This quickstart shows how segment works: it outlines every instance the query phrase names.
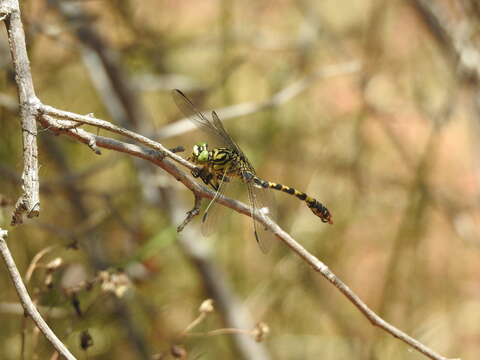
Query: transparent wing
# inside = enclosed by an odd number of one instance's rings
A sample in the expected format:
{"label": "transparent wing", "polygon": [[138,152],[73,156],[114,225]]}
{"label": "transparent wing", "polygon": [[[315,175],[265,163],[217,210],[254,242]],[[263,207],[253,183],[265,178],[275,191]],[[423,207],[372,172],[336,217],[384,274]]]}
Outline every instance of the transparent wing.
{"label": "transparent wing", "polygon": [[222,138],[225,143],[227,143],[228,146],[236,151],[238,155],[240,155],[244,161],[245,161],[251,166],[247,159],[245,155],[238,145],[233,139],[227,132],[224,127],[216,112],[212,110],[212,117],[214,126],[218,133]]}
{"label": "transparent wing", "polygon": [[255,173],[255,170],[237,143],[233,140],[224,127],[216,112],[212,110],[212,122],[200,111],[196,107],[184,93],[178,89],[174,89],[172,92],[172,96],[177,106],[183,113],[191,121],[200,129],[207,132],[218,140],[225,146],[234,150],[240,155],[249,168],[251,172]]}
{"label": "transparent wing", "polygon": [[253,166],[250,162],[246,155],[243,152],[240,147],[227,132],[224,127],[216,112],[212,110],[212,115],[213,123],[215,124],[215,128],[220,130],[220,132],[224,138],[224,140],[230,148],[234,149],[237,153],[242,159],[247,166],[247,171],[248,169],[251,173],[256,174],[256,172]]}
{"label": "transparent wing", "polygon": [[274,194],[272,190],[268,189],[259,188],[253,185],[252,185],[254,193],[256,197],[256,205],[258,209],[263,211],[269,218],[275,221],[277,220],[276,203]]}
{"label": "transparent wing", "polygon": [[215,123],[211,121],[200,111],[194,105],[184,93],[177,89],[172,90],[172,96],[177,106],[187,118],[195,124],[198,128],[212,136],[224,146],[231,147],[232,141],[230,137],[226,132],[223,126],[219,121],[221,127],[217,127]]}
{"label": "transparent wing", "polygon": [[252,211],[251,213],[254,229],[255,237],[260,248],[264,253],[268,253],[272,246],[274,234],[266,229],[263,224],[258,222],[253,216],[253,211],[258,210],[272,219],[275,220],[274,205],[273,194],[265,189],[255,187],[252,183],[248,183],[247,186]]}
{"label": "transparent wing", "polygon": [[218,189],[214,197],[208,205],[203,215],[202,220],[202,225],[201,229],[204,236],[210,236],[217,228],[217,224],[221,214],[224,207],[217,204],[217,200],[222,196],[224,196],[228,183],[225,179],[226,179],[225,175],[223,176],[219,183]]}

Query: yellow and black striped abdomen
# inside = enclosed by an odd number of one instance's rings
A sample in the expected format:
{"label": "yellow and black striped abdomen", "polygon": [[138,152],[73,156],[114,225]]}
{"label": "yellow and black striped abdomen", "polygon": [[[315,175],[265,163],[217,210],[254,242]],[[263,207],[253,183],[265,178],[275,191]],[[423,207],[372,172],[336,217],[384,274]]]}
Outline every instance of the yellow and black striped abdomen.
{"label": "yellow and black striped abdomen", "polygon": [[252,174],[251,176],[244,177],[248,182],[249,178],[254,182],[254,184],[263,188],[268,188],[278,190],[294,196],[303,201],[305,201],[310,210],[324,222],[329,222],[327,223],[333,224],[332,216],[328,209],[321,203],[317,200],[309,196],[305,193],[291,187],[277,183],[267,181],[263,180]]}
{"label": "yellow and black striped abdomen", "polygon": [[[258,187],[277,190],[294,196],[300,200],[305,202],[309,209],[324,222],[332,224],[333,222],[331,213],[324,205],[317,200],[294,188],[277,183],[266,181],[259,178],[251,171],[248,163],[243,159],[241,155],[229,148],[215,148],[208,152],[208,159],[201,161],[193,156],[195,162],[204,166],[191,173],[196,177],[200,177],[204,183],[218,190],[222,181],[228,181],[233,177],[238,177],[244,182],[248,184],[253,184]],[[206,143],[203,150],[206,151]]]}

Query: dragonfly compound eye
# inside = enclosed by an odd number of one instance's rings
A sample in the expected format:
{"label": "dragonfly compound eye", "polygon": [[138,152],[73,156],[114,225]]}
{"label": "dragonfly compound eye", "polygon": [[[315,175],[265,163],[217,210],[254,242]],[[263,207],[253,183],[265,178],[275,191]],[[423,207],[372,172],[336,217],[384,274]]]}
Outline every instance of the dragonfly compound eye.
{"label": "dragonfly compound eye", "polygon": [[209,154],[208,150],[202,150],[199,154],[197,158],[198,161],[201,162],[207,162],[209,159]]}
{"label": "dragonfly compound eye", "polygon": [[207,162],[209,159],[209,154],[208,147],[207,143],[200,143],[195,145],[194,144],[192,154],[194,159],[199,162]]}

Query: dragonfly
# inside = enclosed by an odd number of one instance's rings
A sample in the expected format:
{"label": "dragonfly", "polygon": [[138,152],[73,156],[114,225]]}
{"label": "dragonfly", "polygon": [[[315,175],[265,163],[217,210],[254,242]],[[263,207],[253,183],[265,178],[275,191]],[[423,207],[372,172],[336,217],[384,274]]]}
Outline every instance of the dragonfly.
{"label": "dragonfly", "polygon": [[238,179],[245,185],[247,189],[255,239],[263,252],[268,252],[270,245],[269,237],[263,234],[265,230],[255,218],[254,214],[258,212],[267,215],[272,209],[270,198],[267,192],[270,189],[277,190],[293,196],[305,203],[309,209],[325,223],[333,224],[332,215],[328,209],[319,201],[303,192],[289,186],[264,180],[257,176],[256,171],[247,157],[236,142],[228,133],[215,111],[211,112],[211,120],[198,110],[192,102],[182,91],[175,89],[171,94],[178,107],[188,119],[222,145],[210,150],[207,142],[201,142],[194,145],[190,159],[197,167],[192,170],[192,174],[195,178],[199,178],[208,186],[215,190],[215,195],[208,205],[202,218],[204,224],[219,197],[224,193],[228,183],[233,179]]}

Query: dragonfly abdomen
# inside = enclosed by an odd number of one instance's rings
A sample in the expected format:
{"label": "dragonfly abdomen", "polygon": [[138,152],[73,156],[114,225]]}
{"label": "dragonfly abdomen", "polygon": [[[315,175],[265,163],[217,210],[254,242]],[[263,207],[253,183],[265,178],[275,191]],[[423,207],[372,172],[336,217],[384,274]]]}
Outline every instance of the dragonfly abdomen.
{"label": "dragonfly abdomen", "polygon": [[305,202],[311,211],[323,221],[321,222],[327,222],[331,224],[333,223],[332,216],[328,209],[319,201],[296,189],[285,185],[273,182],[265,181],[252,174],[249,176],[244,176],[244,179],[249,180],[254,182],[254,184],[263,188],[268,188],[277,190],[292,195]]}

